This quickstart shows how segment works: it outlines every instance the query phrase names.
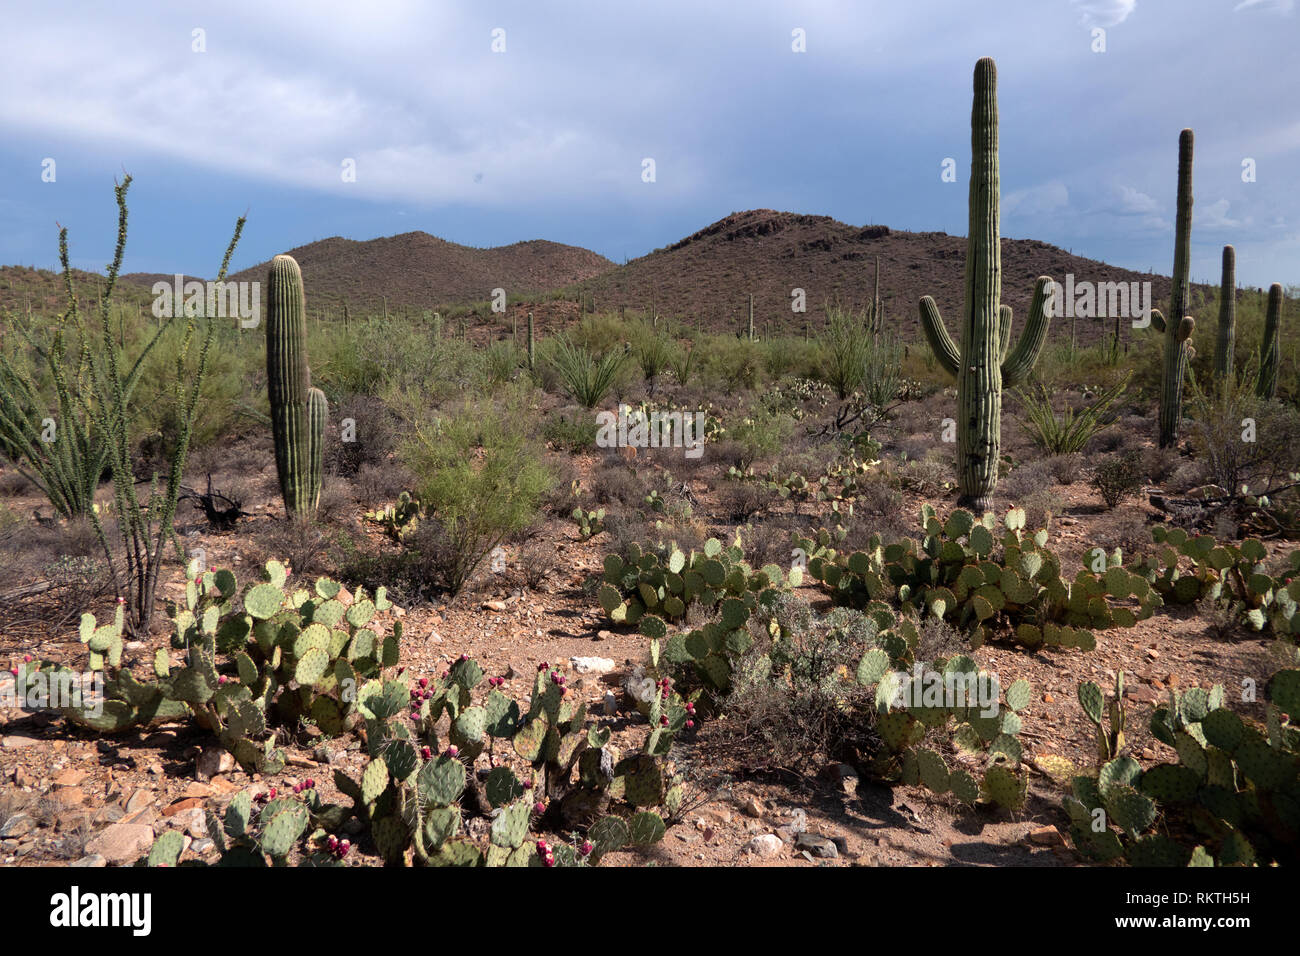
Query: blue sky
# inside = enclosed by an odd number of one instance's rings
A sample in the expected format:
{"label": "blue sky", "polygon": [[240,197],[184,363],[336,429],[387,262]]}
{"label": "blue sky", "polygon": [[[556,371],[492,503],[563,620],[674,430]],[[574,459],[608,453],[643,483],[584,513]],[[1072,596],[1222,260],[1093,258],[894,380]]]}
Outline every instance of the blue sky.
{"label": "blue sky", "polygon": [[[0,41],[0,262],[52,267],[56,263],[56,221],[70,228],[74,265],[103,269],[115,235],[111,181],[125,169],[134,176],[127,271],[213,273],[237,215],[250,214],[235,269],[328,235],[363,239],[420,229],[474,247],[540,238],[587,246],[619,262],[675,241],[733,211],[766,207],[914,230],[965,232],[971,72],[976,58],[991,54],[999,63],[1004,236],[1038,238],[1114,264],[1170,271],[1178,130],[1197,132],[1192,275],[1217,282],[1221,246],[1235,244],[1242,284],[1300,283],[1300,56],[1296,0],[932,0],[633,4],[611,0],[471,2],[83,3],[48,1],[9,7]],[[941,163],[957,159],[958,183],[941,182]],[[1255,160],[1256,182],[1241,181],[1246,158]],[[655,182],[641,180],[646,157],[655,160]],[[792,50],[794,30],[804,30],[806,53]],[[1105,52],[1093,52],[1095,29],[1105,30]],[[55,160],[53,183],[41,179],[45,159]],[[346,159],[355,160],[355,182],[340,175]],[[194,52],[194,30],[202,29],[205,52]],[[504,31],[505,51],[492,51],[497,29]]]}

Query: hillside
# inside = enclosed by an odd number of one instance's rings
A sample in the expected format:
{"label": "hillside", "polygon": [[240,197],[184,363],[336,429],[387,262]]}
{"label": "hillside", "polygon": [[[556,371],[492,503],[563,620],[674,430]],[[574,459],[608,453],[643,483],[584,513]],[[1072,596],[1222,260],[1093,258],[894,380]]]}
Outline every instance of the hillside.
{"label": "hillside", "polygon": [[[428,310],[445,303],[487,300],[493,288],[504,288],[509,296],[539,293],[578,282],[615,267],[611,261],[589,250],[541,239],[482,249],[459,245],[418,231],[361,242],[335,237],[287,250],[301,265],[310,309],[340,309],[345,298],[351,311],[382,310],[385,296],[389,307],[402,306]],[[269,261],[231,275],[235,281],[265,280]],[[124,278],[146,285],[166,276],[134,274]]]}
{"label": "hillside", "polygon": [[[855,226],[824,217],[755,209],[732,214],[675,243],[620,266],[589,250],[538,239],[485,250],[468,247],[418,232],[364,241],[330,238],[288,250],[302,265],[310,309],[337,316],[345,298],[355,315],[389,309],[421,310],[487,300],[493,287],[507,289],[514,311],[533,309],[552,326],[573,321],[580,296],[595,311],[631,309],[714,330],[742,330],[747,320],[749,295],[754,294],[756,326],[760,334],[820,327],[825,303],[837,301],[858,309],[870,299],[877,256],[881,267],[881,292],[889,325],[909,338],[918,334],[917,303],[922,294],[933,294],[955,336],[963,295],[966,238],[935,232],[905,232],[878,225]],[[1003,299],[1015,309],[1017,331],[1026,314],[1036,276],[1104,282],[1151,282],[1155,306],[1167,307],[1171,280],[1083,258],[1037,240],[1003,239]],[[29,300],[35,309],[61,305],[60,277],[50,272],[8,266],[0,271],[0,306],[21,310]],[[1091,342],[1113,327],[1106,321],[1060,319],[1053,324],[1052,338],[1069,339],[1072,323],[1079,343]],[[137,273],[124,276],[118,288],[125,302],[148,304],[151,283],[171,276]],[[264,279],[267,262],[233,274],[235,280]],[[791,313],[791,289],[805,290],[807,314]],[[79,275],[83,297],[93,292],[94,275]]]}
{"label": "hillside", "polygon": [[[801,332],[806,316],[791,314],[791,289],[802,288],[806,292],[807,316],[815,329],[822,320],[824,303],[837,301],[858,308],[870,301],[876,257],[880,259],[882,296],[888,323],[910,336],[918,331],[918,300],[925,293],[934,297],[955,336],[963,297],[966,238],[943,233],[894,231],[885,226],[854,227],[825,216],[800,215],[763,209],[734,213],[676,243],[580,284],[579,289],[593,295],[597,311],[624,306],[694,322],[697,315],[707,329],[741,329],[747,321],[749,294],[755,296],[755,321],[760,334],[770,328]],[[1036,277],[1046,274],[1060,281],[1071,272],[1078,281],[1151,281],[1155,307],[1166,309],[1171,288],[1169,277],[1136,272],[1073,255],[1039,240],[1002,240],[1003,301],[1012,306],[1019,322],[1027,313]],[[1077,323],[1078,341],[1086,342],[1101,334],[1103,322],[1082,320]],[[1068,319],[1053,325],[1054,336],[1069,335]]]}

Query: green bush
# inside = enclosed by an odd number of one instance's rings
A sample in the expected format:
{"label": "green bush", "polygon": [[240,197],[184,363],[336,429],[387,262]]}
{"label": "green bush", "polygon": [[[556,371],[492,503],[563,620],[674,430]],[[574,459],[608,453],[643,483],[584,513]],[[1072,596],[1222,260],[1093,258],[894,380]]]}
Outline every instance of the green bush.
{"label": "green bush", "polygon": [[417,479],[417,498],[446,534],[445,573],[447,588],[457,594],[490,551],[534,520],[544,495],[555,482],[536,437],[540,425],[523,388],[513,386],[496,399],[468,399],[435,411],[427,408],[408,419],[408,435],[399,447],[399,457]]}

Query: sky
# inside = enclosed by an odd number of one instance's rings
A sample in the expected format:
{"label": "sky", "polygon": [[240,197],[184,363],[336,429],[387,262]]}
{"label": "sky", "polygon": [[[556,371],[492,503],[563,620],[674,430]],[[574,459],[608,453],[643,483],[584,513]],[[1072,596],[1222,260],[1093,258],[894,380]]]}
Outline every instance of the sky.
{"label": "sky", "polygon": [[[1039,239],[1109,263],[1168,274],[1172,265],[1178,135],[1183,126],[1196,131],[1192,269],[1194,280],[1218,282],[1222,245],[1235,244],[1241,285],[1300,284],[1300,19],[1295,0],[835,0],[718,2],[587,0],[437,2],[356,0],[101,3],[45,1],[8,7],[0,44],[0,263],[57,267],[57,223],[68,227],[74,266],[103,270],[115,237],[114,178],[132,174],[126,271],[214,275],[237,217],[249,216],[232,272],[330,235],[366,239],[419,230],[465,245],[484,247],[541,238],[590,248],[620,263],[674,242],[736,210],[769,208],[914,231],[966,232],[972,69],[981,55],[998,61],[1003,236]],[[942,177],[948,159],[955,160],[956,183]]]}

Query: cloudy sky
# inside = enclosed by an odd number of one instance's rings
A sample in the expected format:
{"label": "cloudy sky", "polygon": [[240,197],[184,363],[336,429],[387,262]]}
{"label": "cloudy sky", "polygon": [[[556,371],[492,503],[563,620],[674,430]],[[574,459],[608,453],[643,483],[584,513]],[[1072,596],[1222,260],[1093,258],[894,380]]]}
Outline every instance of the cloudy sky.
{"label": "cloudy sky", "polygon": [[[212,274],[238,214],[250,214],[235,269],[312,240],[338,235],[361,239],[417,230],[476,247],[540,238],[586,246],[620,262],[668,244],[734,211],[762,207],[832,216],[845,222],[965,234],[971,72],[976,58],[991,54],[999,65],[1004,236],[1040,238],[1087,256],[1139,269],[1170,271],[1178,133],[1186,125],[1196,130],[1193,275],[1217,281],[1220,247],[1235,244],[1242,284],[1300,283],[1300,65],[1296,0],[902,0],[746,0],[742,2],[576,0],[439,2],[380,0],[114,4],[47,1],[10,6],[0,38],[0,262],[55,266],[57,221],[70,228],[75,265],[103,269],[114,237],[113,178],[133,174],[128,270]],[[957,160],[958,183],[942,182],[943,162]],[[1242,181],[1246,160],[1253,160],[1255,182]],[[645,159],[654,160],[654,182],[644,182]]]}

